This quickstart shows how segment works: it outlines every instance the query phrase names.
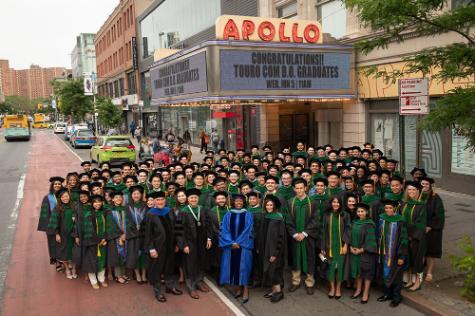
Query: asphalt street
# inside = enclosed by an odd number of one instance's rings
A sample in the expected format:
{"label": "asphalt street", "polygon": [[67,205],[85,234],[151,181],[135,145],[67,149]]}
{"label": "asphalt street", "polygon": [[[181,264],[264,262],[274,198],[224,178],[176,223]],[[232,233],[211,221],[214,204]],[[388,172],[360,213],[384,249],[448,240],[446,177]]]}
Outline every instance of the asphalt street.
{"label": "asphalt street", "polygon": [[31,141],[7,142],[4,138],[3,129],[0,129],[0,194],[2,202],[0,205],[0,312],[2,304],[4,288],[4,284],[7,272],[12,246],[13,238],[16,226],[18,214],[22,200],[22,192],[18,194],[19,185],[21,180],[23,186],[28,153],[31,148]]}

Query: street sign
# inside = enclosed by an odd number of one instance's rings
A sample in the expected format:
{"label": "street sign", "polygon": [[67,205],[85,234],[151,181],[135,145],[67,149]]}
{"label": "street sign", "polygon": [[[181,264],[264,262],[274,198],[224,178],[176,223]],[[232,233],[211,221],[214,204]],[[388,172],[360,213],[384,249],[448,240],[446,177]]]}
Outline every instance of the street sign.
{"label": "street sign", "polygon": [[428,79],[424,78],[420,78],[412,79],[406,78],[408,79],[399,79],[399,105],[400,103],[399,111],[400,115],[420,115],[429,113],[429,102],[428,83]]}

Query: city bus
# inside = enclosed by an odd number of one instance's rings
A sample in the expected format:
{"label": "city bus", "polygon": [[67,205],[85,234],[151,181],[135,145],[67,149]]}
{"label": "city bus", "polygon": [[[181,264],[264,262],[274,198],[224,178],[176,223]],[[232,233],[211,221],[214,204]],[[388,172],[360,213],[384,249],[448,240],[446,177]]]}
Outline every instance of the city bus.
{"label": "city bus", "polygon": [[46,119],[45,114],[37,113],[38,114],[34,114],[34,119],[33,126],[31,127],[36,128],[47,128],[48,126],[47,122],[46,124]]}
{"label": "city bus", "polygon": [[28,116],[23,114],[19,114],[15,115],[5,115],[3,122],[4,132],[4,136],[7,141],[14,140],[30,140],[31,136],[31,132],[30,125],[28,120]]}

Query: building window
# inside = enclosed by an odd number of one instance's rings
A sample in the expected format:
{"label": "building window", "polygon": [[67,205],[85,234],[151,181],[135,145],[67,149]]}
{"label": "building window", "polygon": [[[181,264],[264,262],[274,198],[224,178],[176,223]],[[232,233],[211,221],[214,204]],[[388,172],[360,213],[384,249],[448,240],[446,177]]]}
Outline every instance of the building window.
{"label": "building window", "polygon": [[118,82],[119,82],[119,96],[121,96],[125,95],[124,92],[124,79],[122,78],[120,78]]}
{"label": "building window", "polygon": [[137,93],[136,88],[136,77],[134,72],[131,72],[127,74],[127,78],[128,94],[135,94]]}
{"label": "building window", "polygon": [[467,147],[468,139],[461,135],[459,126],[456,128],[452,129],[451,138],[452,147],[451,164],[451,172],[466,175],[475,176],[475,153],[469,150]]}
{"label": "building window", "polygon": [[297,3],[298,2],[294,1],[290,3],[278,8],[277,11],[279,19],[280,18],[289,19],[293,18],[297,18]]}
{"label": "building window", "polygon": [[454,9],[455,9],[461,6],[466,6],[470,4],[471,4],[472,0],[452,0],[451,3],[451,8]]}
{"label": "building window", "polygon": [[320,22],[325,33],[330,33],[332,37],[338,39],[342,37],[346,34],[346,10],[343,3],[339,0],[335,0],[333,1],[327,1],[317,5],[317,18],[318,22]]}

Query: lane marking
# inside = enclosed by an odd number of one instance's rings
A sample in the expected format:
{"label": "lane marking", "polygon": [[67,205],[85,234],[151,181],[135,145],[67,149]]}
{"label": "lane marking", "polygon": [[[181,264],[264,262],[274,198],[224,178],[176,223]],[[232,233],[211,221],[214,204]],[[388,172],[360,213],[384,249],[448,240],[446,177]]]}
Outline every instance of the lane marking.
{"label": "lane marking", "polygon": [[213,292],[215,292],[219,299],[237,316],[246,316],[228,297],[224,295],[224,294],[219,288],[215,286],[213,282],[212,282],[206,277],[205,276],[204,281]]}
{"label": "lane marking", "polygon": [[20,179],[17,190],[17,195],[14,207],[10,215],[10,217],[14,222],[8,227],[15,228],[21,203],[22,200],[24,196],[24,188],[26,177],[26,173],[23,173]]}
{"label": "lane marking", "polygon": [[54,134],[61,143],[76,157],[82,162],[85,161],[71,148],[70,147],[67,143],[62,140],[61,139],[57,134]]}

